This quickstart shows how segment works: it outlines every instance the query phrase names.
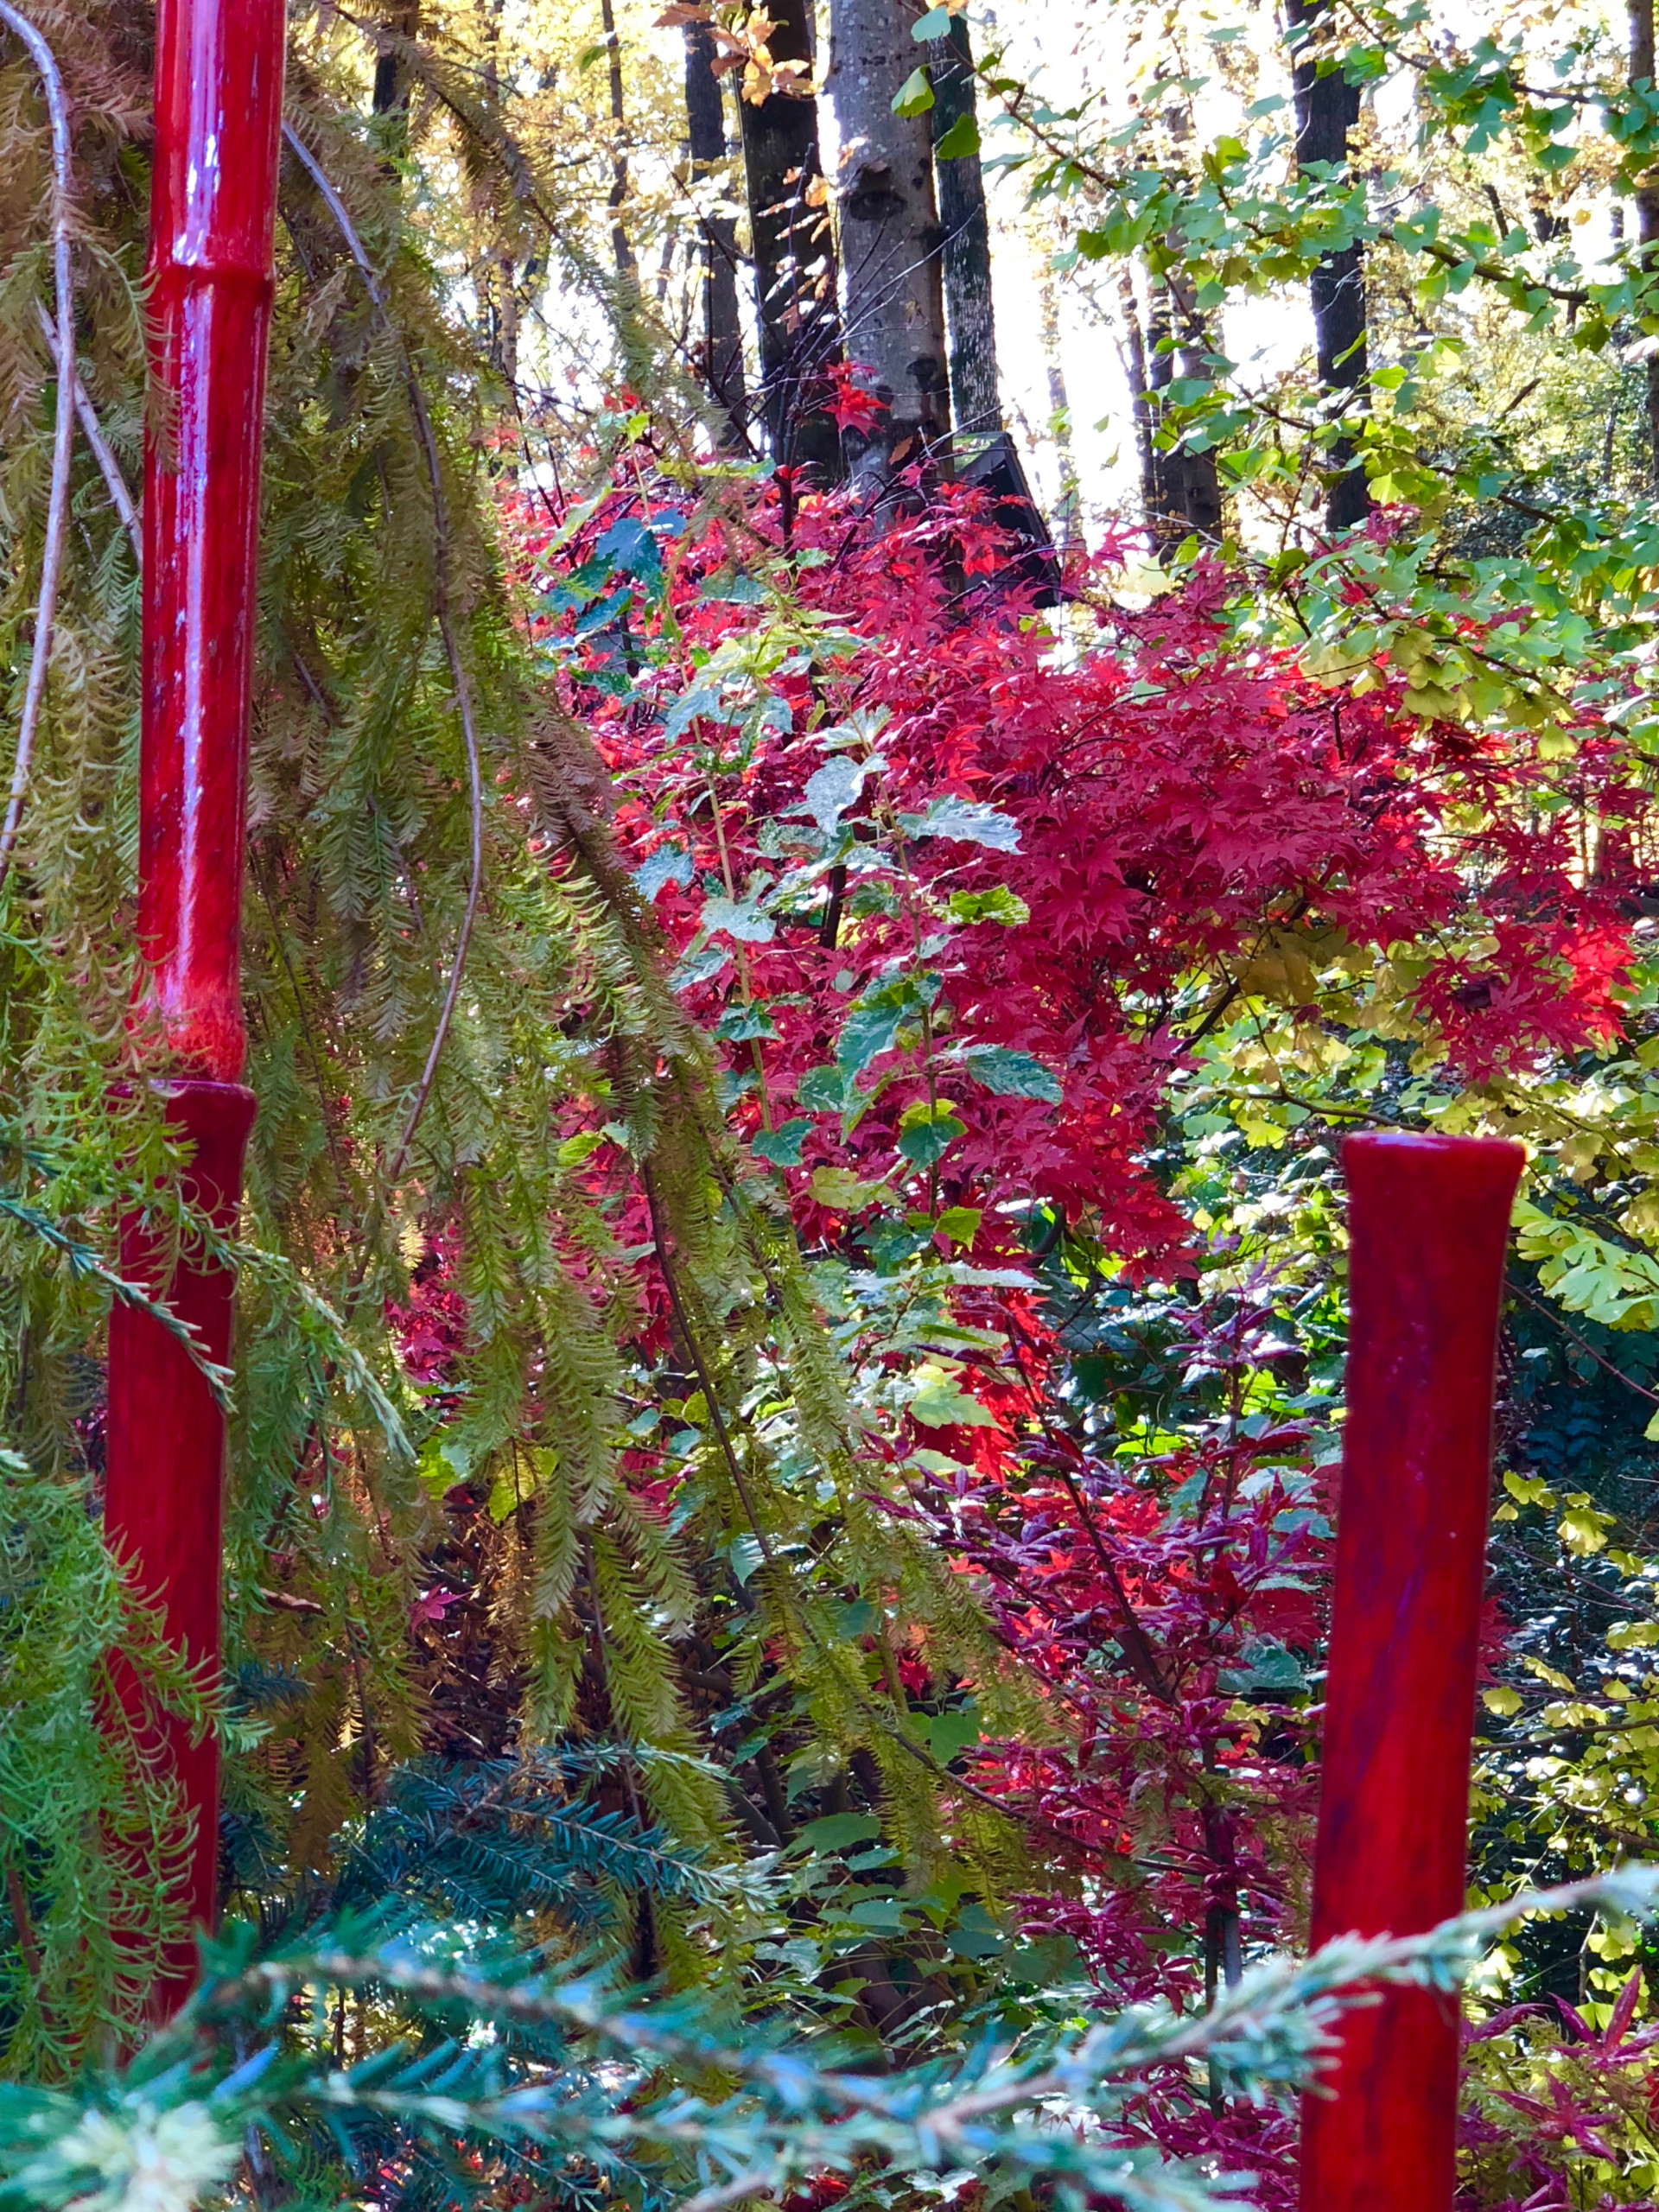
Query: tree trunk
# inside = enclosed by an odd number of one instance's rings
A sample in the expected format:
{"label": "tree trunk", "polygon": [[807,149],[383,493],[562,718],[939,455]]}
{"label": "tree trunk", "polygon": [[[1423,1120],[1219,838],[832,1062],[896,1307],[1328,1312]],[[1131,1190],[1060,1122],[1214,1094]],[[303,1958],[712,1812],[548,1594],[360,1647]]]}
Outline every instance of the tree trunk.
{"label": "tree trunk", "polygon": [[[938,218],[942,232],[941,267],[949,344],[949,384],[952,417],[957,437],[992,436],[1004,428],[1000,399],[987,207],[977,143],[975,79],[966,18],[960,15],[951,17],[948,41],[938,48],[930,73],[936,102],[931,112]],[[969,142],[969,150],[952,151],[964,141]]]}
{"label": "tree trunk", "polygon": [[610,109],[616,136],[612,164],[612,183],[607,199],[612,213],[612,245],[618,274],[630,291],[638,291],[638,265],[621,213],[629,192],[629,177],[623,136],[626,118],[620,41],[612,0],[601,0],[601,22],[608,59]]}
{"label": "tree trunk", "polygon": [[[728,215],[709,215],[702,221],[703,263],[702,305],[702,365],[705,381],[724,422],[720,442],[729,450],[742,450],[747,445],[744,360],[736,281],[737,255],[735,225]],[[721,89],[713,69],[716,44],[708,22],[690,22],[684,26],[686,110],[693,184],[705,183],[722,170],[728,154]]]}
{"label": "tree trunk", "polygon": [[[741,131],[755,277],[764,412],[772,459],[785,467],[805,467],[830,480],[842,470],[839,435],[823,403],[824,373],[840,356],[835,259],[827,216],[815,99],[810,95],[775,90],[760,102],[741,101]],[[798,63],[809,75],[814,56],[807,0],[770,0],[770,51],[775,63]]]}
{"label": "tree trunk", "polygon": [[[1050,431],[1054,440],[1059,467],[1059,493],[1055,512],[1058,545],[1063,553],[1073,550],[1081,542],[1079,486],[1073,442],[1070,404],[1064,370],[1058,299],[1052,280],[1046,276],[1041,288],[1041,328],[1050,408]],[[1142,352],[1140,388],[1144,397],[1144,355]],[[1136,341],[1139,336],[1138,318],[1135,326]]]}
{"label": "tree trunk", "polygon": [[1128,299],[1131,379],[1143,376],[1142,397],[1137,407],[1137,433],[1143,419],[1142,474],[1153,536],[1160,555],[1168,552],[1192,531],[1211,539],[1219,537],[1223,509],[1215,454],[1179,445],[1165,449],[1154,440],[1162,410],[1161,395],[1174,380],[1178,367],[1182,378],[1202,376],[1207,346],[1204,330],[1189,292],[1185,298],[1173,278],[1161,282],[1152,279],[1147,334],[1143,346],[1135,317],[1132,289]]}
{"label": "tree trunk", "polygon": [[893,112],[893,101],[918,65],[920,50],[910,36],[911,15],[897,0],[831,0],[831,52],[825,85],[836,116],[841,151],[836,187],[843,270],[843,320],[848,354],[881,411],[868,431],[849,434],[855,474],[878,476],[921,458],[949,429],[949,402],[938,219],[934,199],[931,129],[925,112],[905,118]]}
{"label": "tree trunk", "polygon": [[[1331,0],[1286,0],[1289,26],[1300,35],[1294,71],[1298,165],[1305,170],[1312,164],[1347,165],[1350,130],[1358,119],[1358,94],[1338,67],[1319,74],[1320,32],[1331,17]],[[1352,403],[1367,385],[1367,313],[1362,251],[1357,244],[1324,258],[1312,273],[1311,289],[1319,378],[1333,401]],[[1332,531],[1363,522],[1371,509],[1369,490],[1352,438],[1339,434],[1331,448],[1326,520]]]}
{"label": "tree trunk", "polygon": [[[1655,19],[1653,0],[1628,0],[1629,50],[1629,79],[1631,86],[1654,82],[1656,68]],[[1653,274],[1659,261],[1653,250],[1659,242],[1659,188],[1643,186],[1636,194],[1639,263],[1644,273]],[[1648,476],[1650,488],[1659,489],[1659,354],[1649,353],[1644,364]]]}
{"label": "tree trunk", "polygon": [[[1172,511],[1181,517],[1189,529],[1207,538],[1218,538],[1222,525],[1222,502],[1217,468],[1213,449],[1197,450],[1182,444],[1164,457]],[[1213,351],[1189,280],[1173,271],[1167,280],[1169,295],[1176,315],[1175,349],[1172,358],[1182,380],[1203,378],[1207,373],[1206,357]]]}
{"label": "tree trunk", "polygon": [[1156,538],[1161,517],[1162,503],[1159,458],[1154,442],[1153,403],[1151,398],[1147,341],[1141,321],[1132,268],[1125,267],[1120,281],[1120,304],[1125,327],[1124,365],[1129,388],[1144,518]]}
{"label": "tree trunk", "polygon": [[[397,114],[406,124],[409,99],[409,74],[397,53],[385,49],[377,58],[372,97],[372,111],[376,116]],[[393,10],[386,18],[387,28],[404,40],[413,41],[419,32],[419,0],[405,0],[405,3]]]}

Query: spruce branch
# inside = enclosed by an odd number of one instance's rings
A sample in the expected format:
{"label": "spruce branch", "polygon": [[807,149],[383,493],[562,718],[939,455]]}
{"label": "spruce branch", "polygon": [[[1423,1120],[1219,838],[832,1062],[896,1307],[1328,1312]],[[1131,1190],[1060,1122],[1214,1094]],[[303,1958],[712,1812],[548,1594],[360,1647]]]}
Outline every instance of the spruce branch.
{"label": "spruce branch", "polygon": [[165,1304],[110,1267],[92,1248],[71,1236],[55,1220],[10,1192],[0,1190],[0,1212],[62,1255],[73,1279],[96,1281],[118,1302],[149,1316],[184,1349],[222,1410],[231,1411],[233,1378],[231,1370],[209,1359],[193,1328]]}
{"label": "spruce branch", "polygon": [[10,867],[30,776],[53,641],[68,508],[75,397],[74,301],[70,229],[71,145],[67,98],[54,55],[41,31],[7,0],[0,0],[0,20],[24,46],[39,73],[50,119],[53,151],[53,226],[56,334],[56,409],[51,479],[31,655],[5,817],[0,827],[0,886],[3,886]]}
{"label": "spruce branch", "polygon": [[[1406,1938],[1341,1936],[1305,1960],[1268,1960],[1203,2015],[1147,2003],[1076,2028],[995,2036],[900,2071],[875,2071],[791,2040],[788,2027],[711,2016],[704,1991],[645,2002],[579,1961],[547,1967],[541,1951],[487,1965],[456,1959],[443,1931],[340,1918],[261,1958],[245,1927],[209,1952],[207,1979],[181,2015],[114,2077],[92,2078],[73,2095],[44,2088],[0,2092],[0,2195],[26,2212],[57,2212],[149,2164],[163,2212],[186,2212],[219,2177],[248,2131],[322,2125],[345,2145],[353,2126],[398,2131],[416,2153],[539,2151],[596,2176],[654,2181],[688,2212],[708,2212],[789,2192],[816,2174],[905,2177],[926,2195],[951,2168],[995,2174],[1013,2189],[1038,2182],[1071,2212],[1103,2199],[1132,2212],[1247,2212],[1249,2177],[1164,2160],[1154,2148],[1128,2147],[1096,2124],[1120,2110],[1127,2086],[1152,2069],[1214,2062],[1229,2082],[1257,2100],[1283,2100],[1314,2082],[1335,2051],[1342,2014],[1386,1983],[1454,1991],[1494,1935],[1527,1914],[1599,1909],[1621,1916],[1651,1914],[1659,1898],[1659,1869],[1632,1865],[1599,1878],[1532,1892]],[[348,2068],[281,2045],[306,1990],[373,1992],[409,2019],[406,2039]]]}

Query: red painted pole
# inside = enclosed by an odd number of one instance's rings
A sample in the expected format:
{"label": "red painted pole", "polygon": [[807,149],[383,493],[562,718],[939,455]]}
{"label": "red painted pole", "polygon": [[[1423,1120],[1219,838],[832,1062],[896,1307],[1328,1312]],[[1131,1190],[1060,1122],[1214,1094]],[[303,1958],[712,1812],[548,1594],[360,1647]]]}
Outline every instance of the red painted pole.
{"label": "red painted pole", "polygon": [[[192,1196],[224,1226],[233,1218],[254,1100],[238,1084],[245,1047],[240,996],[239,947],[262,432],[285,41],[283,0],[160,0],[156,22],[156,118],[149,263],[153,370],[160,401],[146,457],[138,931],[146,965],[140,998],[162,1051],[156,1073],[175,1127],[193,1145]],[[175,1341],[145,1316],[118,1309],[111,1319],[105,1528],[190,1657],[216,1663],[220,1648],[220,1541],[225,1421],[198,1370]],[[187,1255],[168,1275],[141,1220],[124,1231],[124,1264],[196,1327],[208,1357],[223,1362],[231,1348],[233,1286],[228,1273]],[[213,1743],[191,1747],[181,1727],[161,1721],[193,1825],[188,1889],[193,1917],[211,1925],[216,1904],[218,1760]],[[181,1947],[151,1993],[154,2011],[170,2011],[189,1988],[194,1947]]]}
{"label": "red painted pole", "polygon": [[[1469,1783],[1491,1467],[1497,1330],[1510,1213],[1524,1155],[1508,1141],[1369,1134],[1343,1146],[1350,1195],[1351,1313],[1344,1438],[1312,1930],[1315,1945],[1346,1932],[1413,1934],[1461,1910],[1465,1903]],[[1346,2018],[1332,2096],[1304,2100],[1300,2196],[1303,2212],[1450,2212],[1454,2191],[1459,2033],[1457,2001],[1425,1991],[1394,1990]]]}

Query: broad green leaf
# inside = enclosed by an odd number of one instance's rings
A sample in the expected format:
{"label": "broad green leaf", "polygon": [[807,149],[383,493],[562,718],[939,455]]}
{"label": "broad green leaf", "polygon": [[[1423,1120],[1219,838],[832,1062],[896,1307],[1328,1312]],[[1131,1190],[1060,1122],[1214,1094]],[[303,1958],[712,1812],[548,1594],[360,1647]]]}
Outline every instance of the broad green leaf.
{"label": "broad green leaf", "polygon": [[1010,926],[1026,924],[1031,917],[1028,905],[1005,884],[997,884],[986,891],[953,891],[947,900],[947,909],[953,921],[969,925],[982,923],[996,923]]}
{"label": "broad green leaf", "polygon": [[962,1065],[976,1081],[995,1094],[1033,1098],[1059,1104],[1065,1094],[1058,1080],[1031,1053],[1004,1047],[978,1046],[968,1048],[962,1055]]}
{"label": "broad green leaf", "polygon": [[904,1157],[922,1168],[934,1166],[959,1137],[965,1134],[965,1124],[949,1115],[918,1122],[900,1131],[897,1148]]}
{"label": "broad green leaf", "polygon": [[701,927],[708,934],[720,932],[744,943],[767,943],[776,936],[776,926],[771,917],[761,911],[756,899],[735,901],[721,895],[711,895],[705,902],[701,918]]}
{"label": "broad green leaf", "polygon": [[813,1852],[839,1850],[855,1843],[875,1840],[880,1834],[880,1821],[874,1815],[847,1812],[826,1815],[805,1823],[798,1832],[798,1841]]}
{"label": "broad green leaf", "polygon": [[976,118],[972,113],[963,113],[957,118],[937,142],[934,149],[936,160],[956,160],[979,154],[981,149],[981,136]]}
{"label": "broad green leaf", "polygon": [[633,873],[633,881],[643,897],[652,902],[669,882],[684,887],[693,881],[694,865],[690,853],[670,842],[658,846]]}
{"label": "broad green leaf", "polygon": [[911,836],[919,837],[939,836],[976,844],[998,851],[1013,852],[1020,849],[1020,831],[1015,820],[987,804],[946,796],[933,800],[923,814],[900,814],[900,823]]}
{"label": "broad green leaf", "polygon": [[871,765],[858,761],[843,753],[835,755],[809,779],[803,792],[806,809],[826,837],[834,835],[842,816],[856,802]]}
{"label": "broad green leaf", "polygon": [[752,1140],[751,1149],[756,1155],[780,1166],[798,1166],[801,1165],[802,1143],[813,1128],[813,1122],[804,1117],[794,1117],[774,1131],[758,1135]]}
{"label": "broad green leaf", "polygon": [[912,71],[892,102],[893,112],[908,118],[926,112],[935,105],[935,96],[924,65]]}

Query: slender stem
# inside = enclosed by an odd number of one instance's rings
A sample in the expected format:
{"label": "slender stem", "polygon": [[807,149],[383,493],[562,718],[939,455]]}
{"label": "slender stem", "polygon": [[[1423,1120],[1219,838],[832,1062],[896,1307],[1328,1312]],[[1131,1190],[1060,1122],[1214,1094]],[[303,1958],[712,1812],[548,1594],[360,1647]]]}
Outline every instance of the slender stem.
{"label": "slender stem", "polygon": [[58,372],[53,462],[32,651],[5,817],[0,828],[0,886],[5,881],[18,831],[35,751],[53,641],[67,514],[75,401],[74,304],[70,232],[71,145],[67,100],[54,56],[40,30],[6,0],[0,0],[0,19],[26,48],[40,75],[50,118],[53,149],[53,226]]}
{"label": "slender stem", "polygon": [[[116,456],[105,435],[100,421],[78,372],[73,379],[73,397],[82,431],[98,462],[111,499],[131,545],[137,569],[143,574],[143,541],[140,518]],[[54,363],[60,370],[60,358],[56,327],[41,304],[35,302],[41,331]]]}

